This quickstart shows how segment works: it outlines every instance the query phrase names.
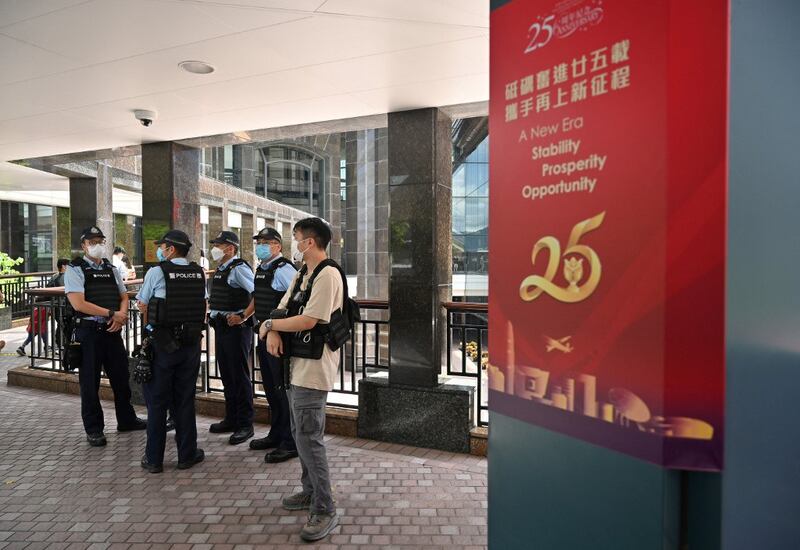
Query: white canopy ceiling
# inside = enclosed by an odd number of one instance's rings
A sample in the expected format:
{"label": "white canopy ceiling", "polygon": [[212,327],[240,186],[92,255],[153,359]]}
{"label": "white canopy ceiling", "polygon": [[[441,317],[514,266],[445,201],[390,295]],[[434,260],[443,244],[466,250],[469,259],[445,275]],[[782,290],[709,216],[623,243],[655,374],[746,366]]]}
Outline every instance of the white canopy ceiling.
{"label": "white canopy ceiling", "polygon": [[[0,3],[0,161],[98,149],[374,114],[420,107],[456,104],[488,100],[488,0],[5,0]],[[203,60],[217,68],[211,75],[188,74],[177,67],[183,60]],[[133,118],[132,109],[156,109],[159,118],[151,128],[144,128]]]}

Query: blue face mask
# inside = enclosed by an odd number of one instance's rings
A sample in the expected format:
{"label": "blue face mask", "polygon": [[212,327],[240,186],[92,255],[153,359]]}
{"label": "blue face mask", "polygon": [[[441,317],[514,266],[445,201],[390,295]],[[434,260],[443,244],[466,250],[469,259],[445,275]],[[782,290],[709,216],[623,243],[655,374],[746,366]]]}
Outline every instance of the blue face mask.
{"label": "blue face mask", "polygon": [[272,256],[271,247],[267,244],[258,244],[255,249],[256,256],[260,260],[266,260]]}
{"label": "blue face mask", "polygon": [[167,261],[166,260],[166,258],[164,254],[163,249],[159,247],[156,252],[157,258],[159,262]]}

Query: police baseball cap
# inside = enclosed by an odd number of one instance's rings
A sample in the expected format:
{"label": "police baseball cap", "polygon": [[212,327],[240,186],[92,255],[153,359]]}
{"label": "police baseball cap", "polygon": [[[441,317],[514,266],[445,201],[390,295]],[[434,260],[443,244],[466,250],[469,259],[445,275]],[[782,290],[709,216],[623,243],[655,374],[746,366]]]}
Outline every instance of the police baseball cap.
{"label": "police baseball cap", "polygon": [[278,231],[273,228],[269,227],[265,227],[259,231],[260,232],[253,237],[254,240],[261,239],[274,240],[282,243],[282,237]]}
{"label": "police baseball cap", "polygon": [[240,243],[239,244],[239,239],[237,234],[231,231],[221,231],[216,237],[209,242],[212,244],[230,244],[234,245],[238,247]]}
{"label": "police baseball cap", "polygon": [[190,248],[192,245],[187,234],[182,231],[173,229],[169,231],[159,240],[154,241],[154,244],[159,245],[161,244],[178,245]]}
{"label": "police baseball cap", "polygon": [[82,241],[90,239],[99,238],[106,238],[105,236],[99,228],[95,226],[91,226],[82,230],[80,240]]}

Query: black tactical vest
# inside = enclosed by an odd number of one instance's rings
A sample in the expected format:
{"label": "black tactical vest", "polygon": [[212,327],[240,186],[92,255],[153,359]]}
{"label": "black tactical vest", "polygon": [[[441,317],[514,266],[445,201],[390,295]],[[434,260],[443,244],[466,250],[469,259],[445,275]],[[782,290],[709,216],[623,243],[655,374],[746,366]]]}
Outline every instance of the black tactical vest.
{"label": "black tactical vest", "polygon": [[[105,257],[102,261],[102,269],[94,269],[85,261],[81,258],[77,258],[71,262],[72,266],[82,269],[85,278],[84,289],[84,297],[86,301],[102,308],[108,309],[119,310],[121,301],[120,294],[113,266]],[[76,312],[78,316],[83,317],[92,316]]]}
{"label": "black tactical vest", "polygon": [[291,264],[285,257],[280,257],[269,264],[267,268],[263,269],[260,264],[256,271],[254,285],[255,311],[256,319],[260,322],[266,320],[272,311],[277,307],[287,291],[278,291],[273,289],[272,284],[277,269],[284,265]]}
{"label": "black tactical vest", "polygon": [[[329,324],[318,323],[310,330],[293,333],[290,338],[289,353],[291,357],[306,358],[318,360],[322,357],[325,344],[328,343],[330,331]],[[309,278],[305,290],[301,290],[303,279],[307,271],[307,266],[303,265],[296,279],[288,305],[288,316],[292,317],[302,314],[304,309],[310,298],[315,279],[325,267],[339,265],[330,259],[324,259],[314,270]]]}
{"label": "black tactical vest", "polygon": [[212,287],[210,295],[210,309],[221,311],[240,311],[246,309],[250,302],[251,298],[249,293],[245,289],[231,287],[228,283],[228,278],[233,269],[238,265],[243,264],[250,266],[245,260],[238,258],[231,262],[225,270],[217,269],[213,278]]}
{"label": "black tactical vest", "polygon": [[179,265],[170,261],[160,262],[159,267],[163,270],[167,296],[163,299],[154,299],[156,307],[152,321],[158,326],[169,327],[184,324],[204,324],[206,311],[205,294],[205,275],[203,269],[197,264],[193,262],[188,265]]}

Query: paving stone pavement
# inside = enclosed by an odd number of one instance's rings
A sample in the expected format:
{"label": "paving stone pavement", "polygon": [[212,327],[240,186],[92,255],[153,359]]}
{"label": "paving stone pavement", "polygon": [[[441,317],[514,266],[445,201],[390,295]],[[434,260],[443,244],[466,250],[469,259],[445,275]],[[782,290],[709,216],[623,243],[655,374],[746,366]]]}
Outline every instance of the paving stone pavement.
{"label": "paving stone pavement", "polygon": [[[177,470],[175,444],[169,438],[163,474],[147,474],[139,465],[145,442],[144,432],[117,434],[111,402],[103,402],[107,426],[108,446],[92,449],[84,440],[78,397],[5,385],[7,368],[27,363],[12,352],[25,336],[14,331],[0,334],[9,343],[0,358],[0,549],[186,549],[314,548],[325,549],[378,548],[486,548],[487,459],[337,436],[327,436],[331,473],[341,523],[331,536],[317,544],[304,544],[298,535],[306,514],[282,510],[279,499],[299,488],[299,461],[267,466],[263,461],[263,452],[250,451],[246,445],[229,446],[226,437],[207,433],[209,424],[217,419],[198,417],[199,445],[206,450],[206,462],[184,471]],[[264,435],[265,426],[257,425],[257,436]]]}

